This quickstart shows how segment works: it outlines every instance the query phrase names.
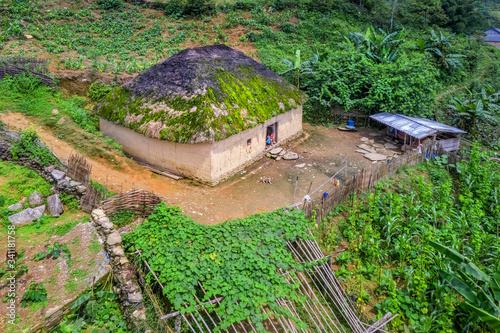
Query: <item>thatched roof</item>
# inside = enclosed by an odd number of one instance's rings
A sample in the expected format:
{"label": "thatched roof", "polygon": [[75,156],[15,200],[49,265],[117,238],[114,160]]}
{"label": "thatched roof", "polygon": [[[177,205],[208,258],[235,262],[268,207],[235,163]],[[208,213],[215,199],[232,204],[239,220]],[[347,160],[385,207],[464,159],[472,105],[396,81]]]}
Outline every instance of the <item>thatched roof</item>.
{"label": "thatched roof", "polygon": [[130,128],[147,136],[172,141],[189,143],[210,142],[221,140],[248,128],[253,127],[277,114],[283,113],[301,104],[301,96],[298,90],[285,80],[243,53],[223,45],[215,45],[184,50],[164,60],[143,72],[130,82],[112,91],[98,107],[99,116]]}

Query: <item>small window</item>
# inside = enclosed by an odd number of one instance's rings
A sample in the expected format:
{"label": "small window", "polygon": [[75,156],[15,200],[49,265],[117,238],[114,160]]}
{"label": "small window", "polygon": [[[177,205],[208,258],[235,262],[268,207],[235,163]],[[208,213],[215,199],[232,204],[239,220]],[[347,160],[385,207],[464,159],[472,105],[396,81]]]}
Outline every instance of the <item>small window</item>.
{"label": "small window", "polygon": [[250,146],[251,145],[251,141],[253,140],[249,139],[247,141],[247,146]]}

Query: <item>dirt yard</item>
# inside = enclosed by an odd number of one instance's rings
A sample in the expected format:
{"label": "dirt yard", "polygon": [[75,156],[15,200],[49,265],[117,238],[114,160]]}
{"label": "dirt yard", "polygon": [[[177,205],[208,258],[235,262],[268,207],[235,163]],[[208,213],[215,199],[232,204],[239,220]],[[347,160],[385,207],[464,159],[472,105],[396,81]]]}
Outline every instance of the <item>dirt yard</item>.
{"label": "dirt yard", "polygon": [[[282,160],[278,161],[265,157],[223,183],[213,187],[197,184],[189,180],[177,181],[154,174],[124,157],[116,156],[123,166],[117,169],[111,164],[104,160],[88,158],[92,165],[92,179],[102,184],[107,183],[110,190],[118,193],[136,188],[152,191],[162,197],[168,204],[181,206],[186,215],[192,216],[195,221],[205,224],[212,224],[257,213],[269,211],[292,204],[295,184],[298,176],[298,183],[295,201],[300,201],[308,191],[316,189],[341,169],[347,155],[347,176],[351,176],[360,169],[373,164],[355,151],[362,142],[361,137],[370,137],[383,144],[381,137],[376,137],[376,131],[362,128],[357,132],[342,132],[334,128],[329,128],[304,124],[304,135],[282,147],[298,154],[300,159],[290,161]],[[33,125],[47,145],[53,148],[56,154],[65,159],[75,150],[72,146],[54,136],[52,132],[37,125],[36,121],[18,113],[0,114],[3,121],[15,127],[28,128]],[[273,178],[272,184],[262,182],[261,176]],[[346,176],[343,170],[337,177],[342,182]],[[332,186],[329,182],[317,192],[324,191]],[[304,167],[297,167],[303,163]]]}

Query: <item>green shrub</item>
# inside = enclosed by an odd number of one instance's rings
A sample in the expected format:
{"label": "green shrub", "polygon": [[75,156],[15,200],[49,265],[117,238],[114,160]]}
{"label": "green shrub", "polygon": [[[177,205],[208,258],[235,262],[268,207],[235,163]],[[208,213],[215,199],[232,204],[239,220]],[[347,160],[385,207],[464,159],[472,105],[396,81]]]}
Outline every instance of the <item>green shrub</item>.
{"label": "green shrub", "polygon": [[14,77],[6,76],[4,79],[5,81],[10,87],[14,92],[19,93],[25,94],[34,92],[38,87],[42,85],[41,81],[39,77],[34,75],[29,72],[23,72],[25,73],[15,75]]}
{"label": "green shrub", "polygon": [[103,83],[97,82],[93,82],[90,86],[88,94],[89,98],[95,101],[99,101],[103,99],[112,89],[113,88],[109,85]]}
{"label": "green shrub", "polygon": [[14,160],[17,160],[20,156],[24,156],[34,160],[37,159],[40,165],[45,166],[56,163],[57,161],[54,155],[50,151],[47,147],[38,145],[38,140],[39,138],[37,133],[32,127],[24,132],[21,132],[19,139],[15,141],[14,145],[12,146],[11,150]]}
{"label": "green shrub", "polygon": [[123,4],[123,0],[98,0],[97,3],[101,9],[108,10],[114,10],[119,9],[121,8]]}
{"label": "green shrub", "polygon": [[129,210],[119,210],[109,216],[110,221],[114,224],[120,227],[127,225],[133,222],[137,217],[134,213]]}
{"label": "green shrub", "polygon": [[35,303],[39,303],[47,301],[47,292],[45,288],[42,283],[38,284],[34,283],[31,283],[29,287],[24,294],[21,300],[21,305],[23,308],[27,306],[31,305]]}
{"label": "green shrub", "polygon": [[79,206],[79,202],[78,201],[73,195],[69,195],[65,193],[60,193],[59,196],[60,199],[64,206],[65,205],[68,209],[68,210],[72,211],[76,210]]}

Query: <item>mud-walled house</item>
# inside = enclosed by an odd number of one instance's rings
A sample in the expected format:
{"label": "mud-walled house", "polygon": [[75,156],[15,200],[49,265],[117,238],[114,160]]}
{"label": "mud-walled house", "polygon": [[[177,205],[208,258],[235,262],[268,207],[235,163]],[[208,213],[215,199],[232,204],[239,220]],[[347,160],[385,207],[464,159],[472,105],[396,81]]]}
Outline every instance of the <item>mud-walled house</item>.
{"label": "mud-walled house", "polygon": [[97,108],[100,119],[100,127],[103,134],[116,139],[126,153],[159,169],[181,174],[204,183],[213,185],[227,178],[247,165],[262,157],[269,146],[266,141],[272,138],[275,143],[281,143],[295,136],[302,131],[302,96],[296,88],[261,64],[240,52],[223,45],[214,45],[183,50],[151,67],[126,84],[113,90]]}

